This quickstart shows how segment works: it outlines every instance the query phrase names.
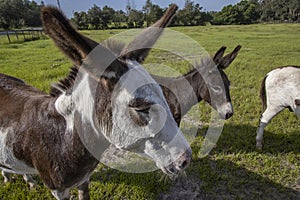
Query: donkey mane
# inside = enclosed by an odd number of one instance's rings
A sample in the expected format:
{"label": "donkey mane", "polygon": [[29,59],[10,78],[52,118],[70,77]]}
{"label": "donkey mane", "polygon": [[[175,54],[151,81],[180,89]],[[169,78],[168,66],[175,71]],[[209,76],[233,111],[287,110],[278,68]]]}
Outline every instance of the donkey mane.
{"label": "donkey mane", "polygon": [[[191,67],[185,74],[182,75],[184,76],[188,76],[196,71],[202,70],[201,69],[201,68],[209,66],[212,66],[212,63],[215,67],[215,65],[211,57],[207,56],[203,58],[199,61],[201,62],[198,61],[192,66]],[[180,75],[178,78],[181,77]]]}
{"label": "donkey mane", "polygon": [[108,49],[114,54],[117,56],[120,55],[120,54],[126,45],[123,41],[121,41],[114,39],[109,38],[109,39],[104,40],[106,41],[101,42],[101,45]]}
{"label": "donkey mane", "polygon": [[53,97],[57,97],[61,95],[63,93],[67,93],[71,92],[72,87],[73,88],[75,80],[77,76],[79,70],[78,67],[74,66],[72,67],[71,67],[70,71],[68,75],[68,76],[61,80],[60,79],[58,83],[55,83],[51,85],[50,94]]}

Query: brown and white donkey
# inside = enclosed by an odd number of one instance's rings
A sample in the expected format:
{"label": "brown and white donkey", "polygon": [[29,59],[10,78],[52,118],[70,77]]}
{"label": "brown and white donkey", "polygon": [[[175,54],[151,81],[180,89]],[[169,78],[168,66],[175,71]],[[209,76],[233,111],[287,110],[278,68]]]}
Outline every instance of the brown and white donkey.
{"label": "brown and white donkey", "polygon": [[[207,63],[203,63],[190,71],[182,76],[173,78],[169,77],[156,76],[152,75],[152,76],[160,85],[163,91],[163,93],[171,110],[173,116],[179,127],[182,118],[191,108],[194,105],[204,99],[206,102],[211,104],[210,95],[209,91],[216,92],[217,90],[208,89],[209,84],[205,82],[198,68],[208,68],[211,67],[206,64],[211,63],[208,59]],[[220,105],[213,106],[214,108],[221,107],[222,103],[231,105],[230,91],[230,82],[223,70],[227,68],[231,64],[238,54],[241,47],[239,44],[232,52],[224,56],[225,51],[227,47],[222,47],[217,51],[212,59],[215,66],[219,71],[215,71],[215,74],[211,73],[211,77],[216,77],[218,72],[221,75],[223,83],[221,82],[224,86],[220,85],[219,88],[224,87],[224,89],[221,93],[223,101],[220,101]],[[120,53],[124,47],[124,44],[120,43],[115,43],[115,41],[110,41],[108,40],[103,43],[103,45],[110,49],[115,53]],[[218,109],[220,116],[223,116],[223,118],[227,119],[232,116],[233,112],[230,107],[226,110]],[[32,187],[34,184],[34,179],[29,175],[23,175],[24,179]],[[2,172],[5,179],[5,183],[9,181],[9,173]],[[187,90],[183,87],[187,82],[192,89],[191,91]],[[188,94],[188,92],[192,92],[196,95],[196,99],[190,98],[191,94]],[[217,83],[215,82],[215,87],[217,87]],[[210,80],[214,80],[213,78]]]}
{"label": "brown and white donkey", "polygon": [[88,185],[90,176],[99,162],[99,158],[109,145],[146,156],[154,161],[163,172],[169,175],[177,174],[188,166],[191,158],[191,149],[173,118],[161,88],[145,70],[141,65],[152,47],[176,12],[177,6],[172,4],[162,18],[152,26],[143,31],[116,56],[110,50],[77,32],[72,26],[61,11],[53,7],[44,7],[42,11],[42,18],[45,31],[60,49],[71,59],[75,66],[67,77],[53,87],[50,94],[45,93],[31,86],[16,78],[1,74],[0,79],[0,169],[9,173],[32,174],[38,174],[46,186],[51,189],[53,196],[57,199],[64,199],[69,198],[69,190],[75,187],[79,187],[79,199],[89,199]]}

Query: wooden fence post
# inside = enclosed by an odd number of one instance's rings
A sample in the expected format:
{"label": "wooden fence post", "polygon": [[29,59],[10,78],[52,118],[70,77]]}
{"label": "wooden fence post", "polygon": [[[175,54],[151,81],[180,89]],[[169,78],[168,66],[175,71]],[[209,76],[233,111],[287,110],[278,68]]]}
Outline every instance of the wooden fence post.
{"label": "wooden fence post", "polygon": [[18,31],[16,30],[14,31],[17,39],[19,42]]}
{"label": "wooden fence post", "polygon": [[11,40],[9,35],[9,31],[8,30],[6,31],[9,43],[11,43]]}

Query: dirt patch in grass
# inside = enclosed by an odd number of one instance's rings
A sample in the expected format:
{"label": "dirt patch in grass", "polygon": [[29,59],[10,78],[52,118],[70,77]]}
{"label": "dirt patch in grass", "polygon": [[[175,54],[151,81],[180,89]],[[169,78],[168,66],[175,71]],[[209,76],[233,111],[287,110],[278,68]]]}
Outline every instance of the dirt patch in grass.
{"label": "dirt patch in grass", "polygon": [[[268,178],[252,172],[240,166],[236,166],[234,163],[222,160],[215,160],[211,157],[203,160],[200,162],[195,162],[191,164],[190,169],[187,169],[187,177],[182,177],[174,181],[173,185],[164,193],[159,195],[157,199],[162,200],[212,200],[235,199],[263,199],[267,200],[282,199],[289,199],[293,200],[300,199],[300,179],[294,185],[286,186],[273,182]],[[204,170],[200,172],[201,169],[205,169]]]}
{"label": "dirt patch in grass", "polygon": [[177,179],[176,179],[174,184],[166,193],[159,195],[158,199],[163,200],[194,200],[205,199],[205,197],[201,191],[200,186],[201,186],[201,182],[200,180],[196,178],[186,177],[182,177]]}

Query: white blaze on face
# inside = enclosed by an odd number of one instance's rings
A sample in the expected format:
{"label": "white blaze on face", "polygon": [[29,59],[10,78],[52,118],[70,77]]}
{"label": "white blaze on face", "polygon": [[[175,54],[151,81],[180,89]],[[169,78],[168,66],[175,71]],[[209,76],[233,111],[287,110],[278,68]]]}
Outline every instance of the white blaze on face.
{"label": "white blaze on face", "polygon": [[[168,110],[167,109],[165,100],[159,86],[139,64],[135,62],[127,61],[130,70],[122,76],[114,90],[112,97],[113,119],[113,135],[109,138],[113,144],[114,144],[119,148],[127,148],[135,143],[140,139],[151,138],[155,137],[156,134],[160,132],[165,123]],[[130,116],[130,111],[129,104],[134,99],[144,99],[149,102],[153,103],[149,111],[150,120],[147,126],[141,126],[134,123]]]}
{"label": "white blaze on face", "polygon": [[206,64],[206,67],[202,69],[202,67],[199,71],[202,76],[205,83],[206,83],[207,87],[209,93],[210,103],[215,110],[219,113],[219,115],[222,119],[226,119],[233,114],[233,108],[231,103],[229,100],[230,97],[226,95],[229,95],[229,86],[225,85],[226,83],[225,84],[227,78],[225,74],[223,74],[223,78],[221,73],[225,73],[220,70],[219,70],[215,64],[212,60],[208,60]]}
{"label": "white blaze on face", "polygon": [[226,103],[222,104],[222,106],[218,108],[218,112],[219,114],[223,119],[226,118],[226,114],[229,113],[233,113],[233,107],[231,102],[224,102]]}
{"label": "white blaze on face", "polygon": [[[159,167],[168,165],[190,148],[182,133],[177,126],[172,116],[161,89],[160,87],[152,78],[137,62],[127,61],[130,70],[126,74],[122,76],[115,88],[112,100],[113,128],[112,133],[109,137],[110,142],[120,149],[132,150],[141,154],[145,153],[154,160]],[[135,109],[128,106],[130,102],[135,99],[144,99],[148,102],[152,103],[150,107],[148,115],[149,121],[147,125],[142,126],[134,122],[130,115],[130,109]]]}

